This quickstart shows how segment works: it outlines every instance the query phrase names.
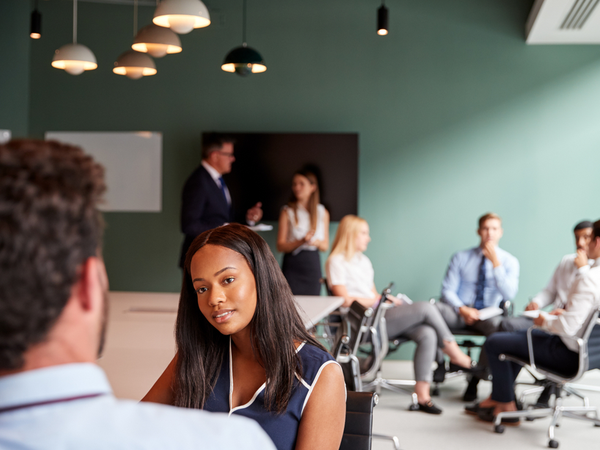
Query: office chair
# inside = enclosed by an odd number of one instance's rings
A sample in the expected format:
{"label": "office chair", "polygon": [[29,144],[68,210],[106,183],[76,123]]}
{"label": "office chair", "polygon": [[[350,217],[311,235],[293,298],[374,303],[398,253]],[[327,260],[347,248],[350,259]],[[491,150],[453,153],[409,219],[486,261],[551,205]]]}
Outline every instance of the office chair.
{"label": "office chair", "polygon": [[[388,287],[383,290],[381,295],[381,299],[374,312],[372,323],[368,329],[369,336],[368,336],[371,347],[370,354],[361,360],[361,378],[363,381],[363,389],[368,391],[372,390],[379,394],[382,388],[397,392],[410,394],[412,402],[408,410],[419,410],[417,397],[414,392],[415,380],[407,380],[387,379],[382,377],[382,364],[390,349],[390,343],[388,338],[385,312],[394,305],[391,301],[387,300],[387,296],[390,295],[393,282]],[[404,343],[411,340],[406,337],[399,337],[393,341],[393,350],[397,349]]]}
{"label": "office chair", "polygon": [[[439,371],[434,372],[434,377],[431,395],[435,396],[439,395],[439,384],[447,379],[454,378],[460,376],[466,376],[469,382],[474,374],[460,370],[456,371],[450,371],[446,364],[443,354],[440,354],[437,361]],[[468,356],[472,358],[473,349],[482,348],[482,344],[476,342],[474,338],[483,338],[486,336],[478,331],[467,329],[456,329],[450,328],[451,333],[456,336],[458,345],[464,348]],[[502,300],[499,306],[503,311],[502,314],[503,317],[512,317],[514,306],[510,300]],[[433,304],[437,302],[436,298],[432,297],[429,301]]]}
{"label": "office chair", "polygon": [[[413,390],[415,380],[394,380],[382,378],[382,364],[389,351],[390,347],[385,320],[385,313],[389,308],[393,307],[393,303],[386,299],[391,290],[392,284],[382,291],[382,299],[374,309],[365,307],[357,302],[353,303],[345,317],[347,324],[341,327],[340,332],[344,333],[344,326],[350,328],[349,343],[346,347],[349,361],[347,365],[348,378],[353,380],[356,390],[365,391],[374,391],[379,395],[382,388],[410,394],[412,400],[409,410],[419,410],[417,397]],[[394,341],[394,348],[398,348],[401,344],[410,340],[402,337]]]}
{"label": "office chair", "polygon": [[581,406],[563,406],[563,393],[575,395],[583,399],[584,397],[571,386],[567,384],[580,379],[586,371],[600,368],[600,321],[598,317],[600,310],[600,306],[593,311],[584,327],[585,331],[582,339],[569,336],[564,336],[577,342],[579,358],[578,369],[576,373],[564,374],[536,365],[531,333],[534,327],[527,329],[527,337],[529,352],[529,359],[525,360],[506,354],[500,354],[499,359],[515,362],[522,365],[528,365],[533,369],[545,376],[552,385],[556,396],[553,407],[536,409],[528,409],[520,411],[502,412],[497,415],[494,424],[494,432],[503,433],[506,428],[501,424],[502,418],[514,418],[523,417],[529,420],[544,417],[552,417],[548,430],[548,447],[553,448],[558,448],[559,444],[554,435],[555,428],[563,417],[589,421],[593,423],[596,427],[600,427],[597,408],[591,406],[586,402]]}
{"label": "office chair", "polygon": [[[378,393],[362,392],[362,382],[360,374],[360,363],[356,353],[367,328],[367,324],[372,316],[373,310],[366,307],[355,301],[351,306],[347,316],[343,318],[336,336],[335,344],[331,353],[342,368],[347,388],[347,409],[346,424],[341,449],[353,450],[366,448],[370,449],[372,437],[391,440],[395,450],[400,450],[399,442],[397,437],[377,434],[373,434],[371,429],[372,421],[372,407],[378,403]],[[366,440],[366,421],[355,431],[349,427],[352,422],[355,413],[365,416],[368,405],[363,399],[365,398],[373,399],[370,407],[369,438]],[[349,430],[348,438],[346,430]]]}

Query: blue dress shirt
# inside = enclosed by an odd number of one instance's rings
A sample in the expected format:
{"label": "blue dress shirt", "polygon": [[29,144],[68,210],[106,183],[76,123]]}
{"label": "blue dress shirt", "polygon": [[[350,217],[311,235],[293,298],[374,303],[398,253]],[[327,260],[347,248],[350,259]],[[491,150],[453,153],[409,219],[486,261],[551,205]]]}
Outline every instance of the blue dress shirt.
{"label": "blue dress shirt", "polygon": [[[476,290],[481,260],[483,254],[480,246],[463,251],[457,252],[452,257],[442,284],[442,291],[441,300],[457,309],[463,306],[473,307],[476,296]],[[483,299],[483,307],[498,306],[502,300],[512,300],[516,295],[518,290],[519,272],[519,262],[515,257],[496,246],[496,253],[501,265],[495,268],[489,259],[485,258],[485,270],[486,276]]]}
{"label": "blue dress shirt", "polygon": [[[67,364],[0,377],[0,450],[25,449],[30,450],[45,449],[78,450],[182,449],[245,449],[250,450],[275,449],[271,441],[256,423],[249,419],[163,405],[116,399],[102,370],[94,364]],[[41,403],[99,394],[94,397],[39,405]],[[20,405],[31,405],[20,409],[9,410]]]}

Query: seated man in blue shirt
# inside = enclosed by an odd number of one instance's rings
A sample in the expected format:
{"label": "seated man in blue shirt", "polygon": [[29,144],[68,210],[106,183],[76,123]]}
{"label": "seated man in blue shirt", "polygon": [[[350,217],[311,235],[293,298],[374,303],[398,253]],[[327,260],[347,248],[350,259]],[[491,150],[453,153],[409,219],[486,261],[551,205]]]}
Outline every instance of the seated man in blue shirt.
{"label": "seated man in blue shirt", "polygon": [[103,221],[96,207],[105,189],[102,167],[78,148],[50,141],[21,140],[0,145],[0,449],[180,449],[241,449],[254,450],[275,448],[258,424],[248,419],[148,403],[116,399],[103,372],[95,363],[102,346],[106,324],[108,280],[100,251]]}
{"label": "seated man in blue shirt", "polygon": [[[502,319],[500,315],[485,320],[480,320],[480,310],[489,307],[498,307],[503,300],[512,300],[518,291],[519,263],[515,257],[498,247],[498,243],[503,233],[500,216],[488,212],[479,219],[479,227],[477,232],[480,237],[480,246],[455,253],[450,262],[442,286],[441,303],[437,304],[442,315],[453,332],[460,333],[461,329],[475,330],[487,336],[497,331]],[[479,381],[478,376],[473,376],[463,397],[464,401],[474,401],[477,397],[477,385]],[[483,351],[478,364],[483,369],[487,369],[487,360]]]}

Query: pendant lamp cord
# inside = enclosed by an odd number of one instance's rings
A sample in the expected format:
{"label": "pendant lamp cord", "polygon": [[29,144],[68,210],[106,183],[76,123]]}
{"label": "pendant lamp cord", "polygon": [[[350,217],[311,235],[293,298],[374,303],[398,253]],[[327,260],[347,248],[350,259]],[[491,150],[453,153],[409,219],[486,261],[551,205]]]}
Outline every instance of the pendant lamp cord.
{"label": "pendant lamp cord", "polygon": [[77,0],[73,0],[73,44],[77,44]]}
{"label": "pendant lamp cord", "polygon": [[243,45],[245,48],[246,44],[246,0],[243,0]]}
{"label": "pendant lamp cord", "polygon": [[138,24],[137,26],[138,14],[138,1],[136,0],[134,0],[134,12],[133,31],[133,32],[134,39],[137,33],[137,32]]}

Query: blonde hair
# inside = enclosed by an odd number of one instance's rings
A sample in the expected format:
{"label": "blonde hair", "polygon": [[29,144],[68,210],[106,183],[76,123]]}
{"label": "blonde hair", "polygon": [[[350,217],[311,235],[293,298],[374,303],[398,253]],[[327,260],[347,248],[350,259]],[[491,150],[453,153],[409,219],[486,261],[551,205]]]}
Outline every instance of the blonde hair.
{"label": "blonde hair", "polygon": [[356,252],[356,238],[359,232],[360,225],[367,224],[367,220],[354,215],[347,215],[342,218],[339,224],[331,250],[330,257],[336,254],[343,254],[346,260],[350,260]]}
{"label": "blonde hair", "polygon": [[503,222],[502,221],[501,217],[496,214],[492,212],[489,212],[480,217],[478,221],[479,227],[479,229],[481,229],[486,220],[494,219],[499,220],[501,224]]}
{"label": "blonde hair", "polygon": [[[295,172],[294,177],[298,175],[307,179],[311,185],[315,186],[315,190],[311,195],[308,201],[307,210],[309,214],[311,229],[316,231],[317,225],[318,214],[317,212],[320,199],[318,180],[315,174],[309,171],[303,170]],[[293,211],[295,225],[298,224],[297,212],[298,206],[298,202],[293,193],[288,205]]]}

